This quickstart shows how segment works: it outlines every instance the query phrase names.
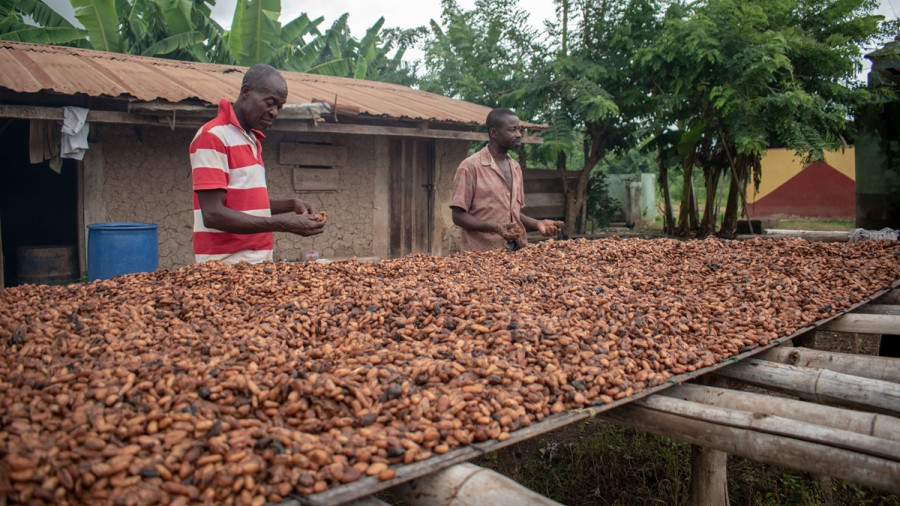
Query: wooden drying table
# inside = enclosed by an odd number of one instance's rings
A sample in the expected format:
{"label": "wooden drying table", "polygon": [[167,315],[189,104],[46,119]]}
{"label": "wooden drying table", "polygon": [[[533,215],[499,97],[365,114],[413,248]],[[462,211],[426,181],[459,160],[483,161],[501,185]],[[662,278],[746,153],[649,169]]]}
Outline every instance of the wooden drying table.
{"label": "wooden drying table", "polygon": [[[285,502],[309,505],[332,505],[350,502],[438,472],[486,454],[594,416],[694,444],[692,472],[714,477],[705,481],[692,478],[692,504],[725,504],[719,500],[726,497],[724,461],[727,454],[833,477],[900,494],[900,417],[900,359],[831,353],[793,347],[793,341],[806,342],[817,330],[886,334],[900,333],[900,282],[884,290],[838,314],[805,327],[792,334],[709,367],[673,377],[666,382],[615,402],[556,414],[515,432],[505,441],[490,440],[461,447],[413,464],[395,466],[397,476],[384,482],[372,476],[313,495],[290,497]],[[801,401],[739,390],[740,384],[751,384],[771,391],[788,393]],[[683,384],[702,377],[712,378],[716,386]],[[380,502],[368,498],[367,505]]]}

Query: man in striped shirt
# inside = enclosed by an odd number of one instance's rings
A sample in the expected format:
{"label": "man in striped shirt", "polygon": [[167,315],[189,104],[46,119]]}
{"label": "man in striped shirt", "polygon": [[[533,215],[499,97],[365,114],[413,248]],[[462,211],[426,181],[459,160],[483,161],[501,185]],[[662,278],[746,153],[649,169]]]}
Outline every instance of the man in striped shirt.
{"label": "man in striped shirt", "polygon": [[507,241],[514,241],[515,247],[524,247],[527,243],[525,227],[535,229],[545,236],[557,235],[564,222],[551,220],[536,220],[521,213],[524,203],[523,177],[520,165],[508,155],[508,151],[518,149],[522,139],[522,129],[517,115],[509,109],[494,109],[487,116],[486,125],[490,140],[486,147],[463,161],[458,168],[454,180],[450,206],[454,223],[462,229],[460,240],[462,251],[480,251],[507,247]]}
{"label": "man in striped shirt", "polygon": [[260,141],[264,136],[262,132],[271,126],[287,99],[287,85],[282,75],[271,66],[260,64],[252,67],[245,73],[238,98],[233,105],[226,100],[220,100],[217,117],[200,128],[190,146],[190,157],[192,169],[194,222],[193,233],[193,247],[196,261],[218,260],[230,263],[245,261],[256,263],[273,259],[273,231],[280,231],[309,236],[323,233],[324,221],[313,221],[314,210],[311,205],[299,199],[269,199]]}

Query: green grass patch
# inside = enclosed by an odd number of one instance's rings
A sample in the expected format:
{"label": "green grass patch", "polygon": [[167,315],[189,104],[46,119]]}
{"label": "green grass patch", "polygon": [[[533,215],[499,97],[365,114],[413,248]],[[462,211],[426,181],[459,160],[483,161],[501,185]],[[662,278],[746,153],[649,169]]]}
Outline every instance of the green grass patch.
{"label": "green grass patch", "polygon": [[855,221],[851,219],[815,219],[792,218],[790,219],[779,219],[777,227],[771,227],[780,229],[795,230],[826,231],[848,231],[855,227]]}

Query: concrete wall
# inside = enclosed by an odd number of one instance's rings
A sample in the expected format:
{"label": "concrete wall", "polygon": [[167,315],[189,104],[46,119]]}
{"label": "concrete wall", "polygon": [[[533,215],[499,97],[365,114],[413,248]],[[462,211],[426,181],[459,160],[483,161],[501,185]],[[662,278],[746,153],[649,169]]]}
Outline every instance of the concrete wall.
{"label": "concrete wall", "polygon": [[[275,259],[301,259],[312,249],[325,258],[370,257],[386,257],[389,251],[388,138],[380,136],[293,133],[272,131],[262,143],[270,197],[274,199],[299,197],[309,201],[316,209],[328,211],[329,221],[324,234],[311,238],[275,233]],[[83,163],[82,184],[84,224],[124,221],[151,222],[159,225],[160,268],[180,267],[194,262],[191,246],[192,220],[191,172],[187,152],[195,130],[101,124],[92,126],[94,138]],[[311,193],[298,192],[293,183],[294,165],[280,165],[278,154],[280,142],[319,142],[336,144],[346,147],[346,165],[331,170],[339,171],[337,190]],[[455,169],[468,151],[468,142],[437,140],[436,147],[434,254],[445,255],[458,251],[458,230],[453,226],[449,208],[450,190]]]}

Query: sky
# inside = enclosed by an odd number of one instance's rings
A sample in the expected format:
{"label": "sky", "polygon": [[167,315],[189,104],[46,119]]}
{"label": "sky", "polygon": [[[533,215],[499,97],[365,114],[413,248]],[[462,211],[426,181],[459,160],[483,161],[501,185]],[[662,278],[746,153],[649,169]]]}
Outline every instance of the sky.
{"label": "sky", "polygon": [[[349,13],[348,22],[352,36],[359,38],[365,35],[365,31],[375,23],[381,15],[385,17],[385,28],[391,27],[410,28],[420,26],[428,26],[432,19],[440,22],[441,8],[441,0],[330,0],[323,2],[313,2],[294,0],[281,0],[282,12],[280,21],[285,24],[305,11],[311,17],[325,17],[319,28],[326,28],[344,13]],[[529,13],[530,24],[537,29],[542,28],[545,20],[556,21],[554,0],[518,0],[519,7]],[[217,0],[211,16],[224,27],[229,29],[236,0]],[[883,15],[888,19],[897,19],[900,15],[900,0],[879,0],[879,7],[875,12]],[[46,3],[68,18],[74,21],[74,12],[68,0],[45,0]],[[474,8],[475,0],[456,0],[463,10],[470,10]],[[421,59],[421,51],[409,50],[404,54],[407,60]],[[860,77],[864,80],[871,64],[868,60],[864,60],[864,70]]]}

